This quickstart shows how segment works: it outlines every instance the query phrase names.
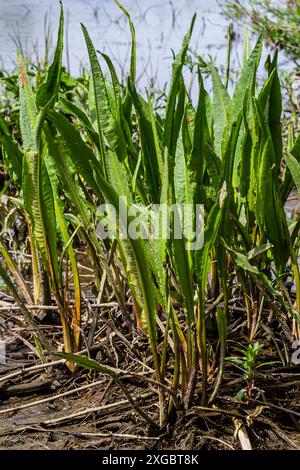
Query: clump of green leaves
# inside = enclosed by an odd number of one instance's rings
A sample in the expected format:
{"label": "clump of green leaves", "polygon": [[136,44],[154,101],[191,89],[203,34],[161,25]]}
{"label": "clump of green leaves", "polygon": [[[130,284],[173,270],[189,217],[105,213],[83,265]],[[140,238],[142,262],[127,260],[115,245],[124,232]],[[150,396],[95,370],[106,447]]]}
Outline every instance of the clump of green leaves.
{"label": "clump of green leaves", "polygon": [[[259,327],[255,306],[267,303],[270,308],[281,310],[299,337],[300,281],[296,243],[299,227],[291,235],[284,209],[284,205],[294,185],[289,167],[282,175],[284,161],[281,122],[282,102],[277,66],[277,53],[266,61],[267,76],[262,87],[258,86],[256,73],[261,59],[263,36],[259,37],[253,50],[245,34],[244,61],[232,97],[228,92],[214,64],[202,64],[213,85],[212,97],[206,90],[202,72],[198,68],[198,101],[191,101],[184,79],[183,70],[196,19],[194,15],[181,47],[174,60],[165,109],[158,111],[150,94],[143,96],[136,87],[136,46],[135,31],[129,13],[116,2],[127,17],[132,37],[130,70],[126,86],[122,86],[113,63],[106,54],[98,55],[87,29],[82,25],[91,67],[87,102],[75,102],[62,86],[63,15],[62,11],[54,59],[42,84],[36,89],[29,80],[23,57],[19,55],[20,114],[21,143],[5,126],[0,135],[4,159],[19,193],[21,207],[28,222],[33,268],[34,289],[32,302],[38,303],[42,293],[40,280],[43,276],[45,302],[56,302],[63,329],[64,344],[70,369],[73,363],[90,368],[96,364],[78,358],[74,353],[79,349],[81,337],[81,283],[74,244],[77,238],[85,244],[95,275],[95,286],[99,303],[105,297],[115,299],[124,318],[146,334],[149,342],[149,352],[158,390],[161,425],[165,423],[174,408],[189,408],[200,392],[203,405],[213,400],[222,381],[230,312],[229,300],[237,296],[243,299],[246,312],[246,334],[250,337]],[[97,208],[100,203],[109,203],[120,218],[121,227],[134,220],[129,213],[130,206],[140,204],[146,208],[158,203],[171,207],[189,205],[187,220],[182,220],[179,211],[172,214],[170,236],[155,240],[145,239],[141,236],[103,240],[98,237],[96,226],[98,221]],[[259,347],[253,345],[241,360],[250,384],[256,367]],[[203,205],[205,220],[203,244],[193,247],[198,205]],[[289,294],[282,284],[282,277],[293,276],[296,284],[296,301],[293,307]],[[299,139],[290,128],[290,153],[300,162]],[[188,229],[182,238],[177,237],[174,228],[179,219]],[[219,363],[219,374],[214,384],[209,373],[213,363]],[[13,262],[5,262],[12,275],[16,277]],[[125,216],[119,205],[120,196],[125,201]],[[69,295],[69,279],[72,275],[73,299]],[[103,63],[108,67],[109,77],[103,73]],[[207,311],[207,300],[214,302]],[[206,328],[215,322],[217,328]],[[261,309],[260,318],[267,314]],[[222,348],[214,347],[217,340]],[[98,371],[108,370],[99,365]]]}

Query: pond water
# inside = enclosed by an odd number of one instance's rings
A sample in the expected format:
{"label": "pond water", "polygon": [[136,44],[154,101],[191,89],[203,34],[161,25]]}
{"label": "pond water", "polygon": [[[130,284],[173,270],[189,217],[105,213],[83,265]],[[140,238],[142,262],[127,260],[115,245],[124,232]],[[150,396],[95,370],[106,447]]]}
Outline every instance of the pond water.
{"label": "pond water", "polygon": [[[136,29],[138,54],[138,74],[140,86],[146,85],[153,76],[157,79],[156,83],[161,86],[169,79],[172,56],[171,49],[178,52],[183,37],[189,26],[193,13],[197,12],[197,20],[193,36],[192,47],[205,56],[209,54],[220,64],[225,63],[226,47],[226,30],[227,20],[221,13],[221,8],[216,0],[122,0],[131,15]],[[85,45],[80,26],[81,21],[87,26],[96,48],[109,54],[122,72],[128,70],[130,51],[130,34],[127,20],[112,0],[63,0],[67,26],[68,46],[65,50],[64,62],[75,74],[88,63]],[[11,69],[16,63],[16,44],[20,43],[27,56],[34,58],[37,53],[43,57],[45,30],[45,17],[52,27],[52,46],[55,40],[59,14],[59,2],[51,0],[0,0],[0,57],[2,68]],[[239,39],[233,43],[233,59],[237,63],[241,47]]]}

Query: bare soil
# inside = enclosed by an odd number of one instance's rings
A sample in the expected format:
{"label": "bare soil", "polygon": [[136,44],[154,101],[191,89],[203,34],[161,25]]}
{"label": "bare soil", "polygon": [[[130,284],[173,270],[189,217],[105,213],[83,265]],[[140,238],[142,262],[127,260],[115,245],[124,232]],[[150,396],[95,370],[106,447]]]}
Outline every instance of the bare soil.
{"label": "bare soil", "polygon": [[[16,323],[18,317],[15,313],[14,322],[7,321],[6,339],[8,344],[7,361],[0,371],[0,449],[50,449],[113,449],[200,450],[219,449],[226,450],[241,449],[241,429],[246,433],[253,449],[300,449],[300,366],[273,366],[256,373],[255,386],[264,394],[241,402],[234,397],[245,385],[243,377],[237,369],[231,366],[226,367],[224,378],[215,402],[208,407],[200,407],[201,387],[197,388],[191,408],[187,411],[174,411],[169,423],[161,429],[153,428],[132,408],[121,391],[110,378],[96,372],[89,372],[78,368],[72,375],[62,362],[40,370],[31,369],[36,364],[40,364],[33,352],[25,345],[29,333]],[[104,319],[98,326],[93,347],[89,354],[99,361],[125,371],[123,382],[135,401],[149,417],[158,423],[159,417],[157,387],[146,381],[143,377],[154,378],[147,356],[148,347],[146,338],[142,335],[122,335],[115,325]],[[44,324],[45,331],[51,332],[52,340],[56,338],[59,346],[61,340],[60,327]],[[209,388],[213,386],[216,374],[212,371],[209,381]],[[267,335],[263,341],[269,341]]]}

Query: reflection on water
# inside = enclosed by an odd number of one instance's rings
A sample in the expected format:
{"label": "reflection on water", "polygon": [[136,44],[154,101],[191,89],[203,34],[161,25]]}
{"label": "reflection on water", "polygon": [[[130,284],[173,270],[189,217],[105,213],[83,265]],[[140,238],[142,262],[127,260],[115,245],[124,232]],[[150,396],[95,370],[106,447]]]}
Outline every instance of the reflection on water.
{"label": "reflection on water", "polygon": [[[136,29],[138,52],[138,75],[142,86],[149,82],[150,78],[158,77],[158,83],[162,86],[169,76],[169,71],[171,60],[171,49],[178,51],[183,37],[190,23],[193,13],[197,12],[198,17],[191,45],[201,54],[212,54],[220,64],[225,62],[226,34],[226,20],[221,15],[221,11],[216,0],[123,0],[123,4],[130,12]],[[65,51],[65,64],[69,63],[72,73],[78,73],[81,65],[86,65],[88,61],[84,42],[80,27],[80,21],[86,25],[97,48],[109,54],[122,71],[125,64],[125,72],[129,62],[130,48],[130,34],[126,18],[112,0],[63,0],[67,22],[69,59]],[[15,64],[16,43],[20,42],[27,55],[31,56],[38,50],[40,54],[44,47],[45,26],[44,21],[46,12],[54,29],[55,38],[59,12],[59,2],[51,0],[0,0],[0,54],[3,67],[10,68]]]}

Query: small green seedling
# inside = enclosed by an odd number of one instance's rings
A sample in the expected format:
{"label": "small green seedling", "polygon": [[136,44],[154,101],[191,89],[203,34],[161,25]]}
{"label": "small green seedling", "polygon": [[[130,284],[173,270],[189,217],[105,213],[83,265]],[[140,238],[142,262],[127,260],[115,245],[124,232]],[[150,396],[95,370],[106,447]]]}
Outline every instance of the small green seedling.
{"label": "small green seedling", "polygon": [[250,398],[252,397],[254,390],[258,391],[259,395],[263,395],[263,391],[254,386],[254,379],[255,371],[258,369],[269,365],[276,364],[280,361],[274,361],[260,362],[259,358],[259,354],[264,345],[257,342],[253,344],[249,344],[247,348],[236,348],[235,351],[239,352],[243,355],[240,357],[228,357],[227,360],[232,363],[237,365],[243,372],[243,376],[247,383],[247,388],[242,390],[238,393],[237,398],[242,399],[245,395],[245,391],[247,397]]}

